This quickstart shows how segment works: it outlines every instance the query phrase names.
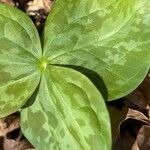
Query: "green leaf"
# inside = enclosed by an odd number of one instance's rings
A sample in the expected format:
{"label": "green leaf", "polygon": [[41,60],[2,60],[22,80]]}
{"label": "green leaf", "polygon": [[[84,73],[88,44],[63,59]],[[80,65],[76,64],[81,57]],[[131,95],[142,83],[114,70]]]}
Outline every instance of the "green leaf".
{"label": "green leaf", "polygon": [[41,81],[39,91],[34,104],[30,107],[23,109],[21,113],[21,124],[22,130],[24,134],[35,147],[40,150],[49,150],[60,149],[64,150],[68,149],[73,150],[111,150],[111,136],[109,120],[109,116],[102,97],[99,92],[87,77],[80,73],[72,69],[61,67],[52,66],[48,66],[47,70],[43,75]]}
{"label": "green leaf", "polygon": [[40,44],[40,40],[36,29],[29,18],[25,14],[18,10],[14,8],[0,4],[0,108],[1,114],[0,112],[0,117],[6,116],[18,110],[27,100],[35,90],[39,82],[40,74],[37,70],[37,59],[42,53]]}
{"label": "green leaf", "polygon": [[121,97],[127,94],[137,87],[141,81],[142,81],[148,70],[150,62],[150,49],[149,51],[150,43],[150,1],[148,0],[100,0],[88,0],[84,1],[78,0],[57,0],[54,7],[47,20],[44,32],[44,56],[49,60],[51,64],[60,64],[81,66],[92,70],[99,74],[103,79],[108,89],[109,96],[109,100],[116,99]]}

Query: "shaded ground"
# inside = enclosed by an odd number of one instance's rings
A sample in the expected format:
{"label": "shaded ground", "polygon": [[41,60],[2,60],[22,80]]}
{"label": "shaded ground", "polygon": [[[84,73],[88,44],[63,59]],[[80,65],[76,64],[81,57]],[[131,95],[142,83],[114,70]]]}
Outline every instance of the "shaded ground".
{"label": "shaded ground", "polygon": [[[115,118],[112,122],[116,121],[119,122],[119,133],[114,140],[113,146],[113,150],[150,150],[150,75],[149,73],[143,82],[136,90],[126,97],[124,99],[121,109],[116,112],[118,112],[118,116],[120,116],[120,114],[126,115],[125,118],[126,119],[123,119],[124,117],[117,119],[117,114],[116,116],[116,120]],[[115,103],[117,104],[119,102],[115,101],[112,105]],[[116,134],[115,130],[112,131],[114,131],[114,135]],[[116,128],[116,126],[113,127]],[[126,112],[127,109],[127,114]]]}
{"label": "shaded ground", "polygon": [[[115,101],[107,103],[108,109],[110,113],[112,128],[113,150],[149,150],[150,148],[150,104],[150,77],[149,73],[143,82],[136,90],[126,97],[125,97],[120,100]],[[22,134],[20,130],[20,119],[19,112],[9,116],[5,118],[0,119],[0,150],[35,150],[32,145],[28,142]],[[6,3],[12,6],[17,7],[22,10],[30,16],[37,27],[40,34],[41,34],[46,17],[51,9],[53,2],[52,0],[0,0],[0,2]]]}

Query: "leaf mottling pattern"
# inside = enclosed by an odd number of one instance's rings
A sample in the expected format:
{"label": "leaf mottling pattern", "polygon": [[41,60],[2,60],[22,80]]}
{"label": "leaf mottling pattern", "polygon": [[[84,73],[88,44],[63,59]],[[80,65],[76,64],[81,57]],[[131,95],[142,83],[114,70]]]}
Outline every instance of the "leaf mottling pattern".
{"label": "leaf mottling pattern", "polygon": [[36,88],[39,82],[40,78],[40,74],[37,70],[36,64],[38,60],[38,58],[41,54],[41,49],[39,37],[35,28],[32,23],[26,15],[18,10],[14,8],[0,4],[0,113],[0,117],[6,116],[18,110],[28,99],[32,94]]}
{"label": "leaf mottling pattern", "polygon": [[75,0],[64,0],[66,1],[57,0],[55,5],[46,23],[44,34],[44,56],[49,60],[51,64],[60,64],[81,66],[92,70],[98,73],[103,79],[108,90],[109,96],[109,100],[119,98],[127,94],[137,87],[142,80],[146,74],[148,70],[150,62],[150,49],[149,51],[150,43],[150,0],[114,0],[110,1],[106,0],[89,0],[85,1]]}
{"label": "leaf mottling pattern", "polygon": [[21,11],[9,6],[2,4],[0,4],[0,38],[5,38],[3,39],[8,40],[16,45],[17,45],[25,49],[35,56],[39,58],[41,56],[42,52],[41,48],[40,39],[37,31],[33,23],[27,15],[22,12]]}
{"label": "leaf mottling pattern", "polygon": [[[40,150],[56,149],[67,150],[97,150],[99,149],[108,150],[111,148],[111,137],[109,119],[108,113],[101,95],[98,91],[89,80],[85,76],[78,72],[71,69],[66,68],[62,67],[50,66],[43,75],[41,81],[39,92],[37,96],[34,104],[30,107],[23,110],[21,114],[21,118],[22,130],[25,135],[32,141],[32,144]],[[37,122],[38,120],[38,126],[36,122]]]}
{"label": "leaf mottling pattern", "polygon": [[[73,150],[98,150],[100,149],[107,150],[111,149],[111,137],[109,117],[105,104],[101,95],[99,92],[89,79],[80,73],[72,69],[50,65],[49,58],[43,56],[46,54],[42,54],[41,43],[37,31],[27,16],[20,11],[12,7],[0,4],[0,113],[0,118],[8,115],[18,110],[24,105],[21,111],[21,127],[25,135],[37,149],[46,150],[59,150],[57,149],[66,150],[66,149]],[[76,16],[76,11],[71,11],[67,21],[69,23],[78,22],[77,26],[71,29],[69,26],[69,32],[73,35],[72,39],[77,46],[79,38],[77,38],[80,33],[86,30],[84,26],[87,13],[91,8],[91,13],[95,13],[98,9],[100,5],[107,7],[106,3],[101,3],[97,2],[96,4],[89,0],[90,4],[85,1],[74,1],[77,10],[81,12],[80,16]],[[90,59],[92,54],[95,58],[91,62],[94,67],[95,65],[95,60],[100,60],[98,57],[89,51],[87,56],[87,50],[82,50],[86,57]],[[29,98],[34,101],[30,108],[26,102]],[[73,7],[72,1],[68,1],[69,5],[67,9]],[[85,6],[82,11],[78,4]],[[54,43],[49,39],[45,40],[50,43]],[[103,60],[98,63],[102,63],[106,65]],[[62,39],[61,41],[65,43],[66,41]],[[83,22],[79,20],[83,18]],[[73,33],[77,32],[74,36]],[[61,31],[59,31],[62,37]],[[64,43],[64,49],[66,46]],[[54,40],[52,36],[52,41]]]}
{"label": "leaf mottling pattern", "polygon": [[21,126],[22,130],[25,135],[37,149],[42,150],[100,150],[111,150],[111,137],[109,116],[105,104],[101,95],[97,89],[88,78],[79,72],[66,67],[69,65],[77,66],[91,70],[99,74],[103,79],[108,90],[109,100],[115,99],[125,95],[135,88],[140,82],[147,72],[150,64],[150,53],[149,49],[150,45],[150,0],[68,0],[57,0],[54,7],[47,20],[44,31],[43,44],[43,54],[41,47],[39,36],[34,26],[26,15],[14,8],[0,4],[0,108],[1,112],[0,117],[2,117],[17,111],[28,99],[32,94],[33,103],[30,107],[24,108],[21,113]]}

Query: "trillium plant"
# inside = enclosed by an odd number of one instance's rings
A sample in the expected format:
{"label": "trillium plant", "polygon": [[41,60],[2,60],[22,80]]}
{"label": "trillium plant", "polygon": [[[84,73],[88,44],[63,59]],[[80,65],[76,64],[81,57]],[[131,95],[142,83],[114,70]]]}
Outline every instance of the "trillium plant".
{"label": "trillium plant", "polygon": [[28,16],[16,8],[0,4],[0,117],[4,117],[17,111],[21,112],[21,129],[26,138],[39,150],[111,150],[111,133],[109,115],[104,101],[111,101],[123,97],[135,89],[142,81],[146,75],[149,69],[150,59],[150,0],[56,0],[54,6],[47,19],[42,36],[40,37],[34,25]]}

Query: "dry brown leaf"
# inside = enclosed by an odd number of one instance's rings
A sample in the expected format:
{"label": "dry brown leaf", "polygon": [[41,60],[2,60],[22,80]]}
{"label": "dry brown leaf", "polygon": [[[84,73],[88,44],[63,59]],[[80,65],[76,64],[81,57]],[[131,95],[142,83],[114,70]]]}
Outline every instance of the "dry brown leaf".
{"label": "dry brown leaf", "polygon": [[11,115],[13,116],[9,116],[5,118],[0,119],[0,137],[3,136],[5,136],[10,132],[18,128],[19,128],[20,124],[19,116],[15,115]]}
{"label": "dry brown leaf", "polygon": [[137,144],[140,150],[150,150],[150,125],[146,125],[142,126],[142,127],[139,131],[137,137]]}
{"label": "dry brown leaf", "polygon": [[125,98],[125,107],[129,108],[129,110],[128,112],[125,120],[121,122],[119,133],[113,143],[113,150],[150,150],[150,105],[150,74],[147,75],[147,76],[140,86],[134,91],[126,97]]}
{"label": "dry brown leaf", "polygon": [[3,145],[4,150],[22,150],[31,149],[31,145],[25,140],[17,141],[18,140],[9,139],[5,139]]}
{"label": "dry brown leaf", "polygon": [[13,0],[0,0],[1,3],[3,3],[13,6],[15,6],[15,4]]}
{"label": "dry brown leaf", "polygon": [[20,121],[19,114],[17,113],[14,114],[4,118],[0,119],[0,150],[24,150],[28,149],[35,150],[31,144],[25,139],[21,132],[20,127]]}
{"label": "dry brown leaf", "polygon": [[36,16],[42,18],[46,18],[46,17],[52,6],[53,2],[54,1],[48,0],[32,0],[34,1],[30,1],[28,4],[27,13],[32,16]]}
{"label": "dry brown leaf", "polygon": [[130,102],[132,102],[132,106],[135,105],[136,105],[137,108],[135,109],[137,109],[145,114],[146,112],[149,119],[150,117],[150,72],[145,79],[139,87],[125,98],[129,99]]}
{"label": "dry brown leaf", "polygon": [[120,132],[116,139],[115,140],[113,144],[113,150],[143,150],[139,148],[137,139],[136,139],[138,135],[141,128],[145,125],[149,125],[149,120],[143,113],[136,110],[130,109],[128,110],[130,111],[128,111],[126,119],[123,121],[122,122],[120,126]]}

